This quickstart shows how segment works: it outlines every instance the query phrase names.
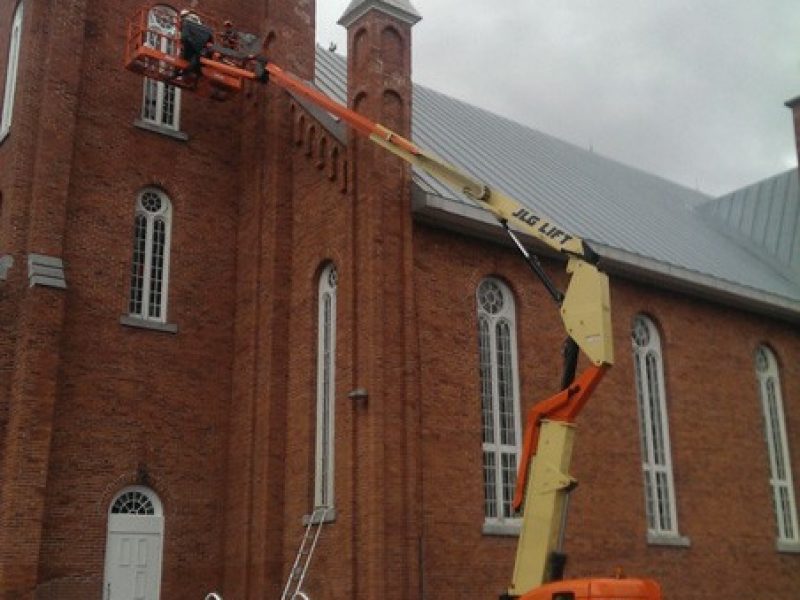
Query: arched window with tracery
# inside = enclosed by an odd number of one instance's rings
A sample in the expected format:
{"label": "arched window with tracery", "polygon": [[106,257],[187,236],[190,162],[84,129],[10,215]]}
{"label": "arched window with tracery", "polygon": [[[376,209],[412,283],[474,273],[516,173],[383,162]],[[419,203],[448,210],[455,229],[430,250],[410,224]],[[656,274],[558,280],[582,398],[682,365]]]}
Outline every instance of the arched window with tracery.
{"label": "arched window with tracery", "polygon": [[111,508],[111,514],[146,515],[156,515],[156,508],[152,496],[145,491],[137,488],[133,488],[124,491],[118,495]]}
{"label": "arched window with tracery", "polygon": [[334,508],[334,468],[335,382],[336,316],[338,273],[335,264],[329,263],[323,268],[318,281],[318,325],[317,348],[316,429],[316,447],[314,499],[315,507]]}
{"label": "arched window with tracery", "polygon": [[787,546],[792,546],[794,550],[800,550],[800,537],[788,440],[784,412],[778,363],[772,350],[764,345],[760,345],[756,351],[755,358],[755,367],[759,388],[764,419],[766,441],[768,450],[770,470],[770,484],[772,489],[777,525],[777,542],[780,549]]}
{"label": "arched window with tracery", "polygon": [[130,316],[146,320],[162,322],[166,321],[171,222],[172,210],[170,201],[166,194],[155,188],[146,188],[137,196],[134,226],[133,252],[130,283],[129,308]]}
{"label": "arched window with tracery", "polygon": [[[180,124],[180,88],[149,78],[144,78],[143,100],[141,115],[142,121],[159,127],[178,131]],[[149,10],[148,17],[148,23],[147,44],[157,48],[166,53],[174,53],[177,34],[177,11],[171,7],[164,5],[156,5]]]}
{"label": "arched window with tracery", "polygon": [[479,371],[481,393],[484,500],[485,524],[515,523],[515,516],[511,505],[514,493],[521,442],[520,412],[514,299],[507,285],[498,279],[491,277],[480,282],[476,293],[478,320]]}
{"label": "arched window with tracery", "polygon": [[648,533],[648,538],[655,543],[666,542],[679,537],[674,479],[673,474],[662,348],[660,334],[652,320],[643,315],[639,315],[633,320],[632,334],[633,357],[640,429],[640,435]]}

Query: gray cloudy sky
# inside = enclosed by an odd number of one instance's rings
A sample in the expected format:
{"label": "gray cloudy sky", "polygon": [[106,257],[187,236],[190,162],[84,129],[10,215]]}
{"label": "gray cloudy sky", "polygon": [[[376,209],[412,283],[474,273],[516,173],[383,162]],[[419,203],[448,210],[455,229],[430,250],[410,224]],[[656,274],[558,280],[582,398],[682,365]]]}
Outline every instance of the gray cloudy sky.
{"label": "gray cloudy sky", "polygon": [[[797,165],[790,111],[782,103],[800,95],[800,0],[410,0],[424,19],[413,30],[414,81],[622,162],[710,194],[721,194]],[[341,53],[347,52],[344,29],[336,24],[350,0],[317,0],[317,40],[324,46],[335,40]]]}

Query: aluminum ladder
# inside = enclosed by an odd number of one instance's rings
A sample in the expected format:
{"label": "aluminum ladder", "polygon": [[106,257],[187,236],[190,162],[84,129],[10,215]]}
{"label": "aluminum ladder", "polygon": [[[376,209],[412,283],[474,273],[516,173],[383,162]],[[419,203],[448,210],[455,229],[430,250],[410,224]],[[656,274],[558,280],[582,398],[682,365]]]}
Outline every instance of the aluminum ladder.
{"label": "aluminum ladder", "polygon": [[315,549],[320,536],[325,518],[330,509],[326,506],[319,506],[314,508],[306,526],[305,532],[282,594],[281,600],[293,600],[298,597],[303,600],[308,598],[301,588],[309,567]]}

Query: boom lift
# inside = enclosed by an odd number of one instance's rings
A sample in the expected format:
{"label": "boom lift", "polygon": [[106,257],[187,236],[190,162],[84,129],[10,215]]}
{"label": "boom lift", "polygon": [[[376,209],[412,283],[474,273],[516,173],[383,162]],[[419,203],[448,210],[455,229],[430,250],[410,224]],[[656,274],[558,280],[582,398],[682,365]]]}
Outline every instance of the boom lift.
{"label": "boom lift", "polygon": [[[569,494],[577,482],[568,474],[575,430],[574,421],[613,361],[613,354],[608,277],[598,269],[599,256],[581,239],[525,205],[417,146],[411,141],[347,108],[259,55],[258,36],[233,30],[228,22],[220,28],[210,19],[193,14],[163,12],[153,23],[152,12],[159,7],[145,7],[129,21],[125,65],[130,71],[222,101],[241,90],[246,82],[273,83],[329,112],[376,144],[459,191],[493,214],[557,305],[568,336],[564,348],[564,367],[560,392],[532,407],[527,417],[513,507],[517,510],[523,507],[521,531],[511,586],[503,597],[530,600],[661,600],[660,586],[652,580],[621,577],[563,580],[565,558],[561,550]],[[566,258],[570,280],[565,294],[559,291],[543,269],[537,257],[528,252],[514,230],[528,234]],[[575,377],[579,351],[583,352],[591,363],[581,375]]]}

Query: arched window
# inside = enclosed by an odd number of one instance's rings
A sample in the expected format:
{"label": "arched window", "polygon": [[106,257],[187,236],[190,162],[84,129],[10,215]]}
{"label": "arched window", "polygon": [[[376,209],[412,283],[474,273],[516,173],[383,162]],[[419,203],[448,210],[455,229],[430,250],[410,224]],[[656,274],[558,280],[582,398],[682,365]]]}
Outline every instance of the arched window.
{"label": "arched window", "polygon": [[156,514],[156,506],[151,495],[146,491],[136,488],[131,488],[120,493],[112,505],[111,510],[111,514],[148,515],[152,516]]}
{"label": "arched window", "polygon": [[[168,84],[148,78],[144,78],[143,100],[141,117],[143,121],[154,125],[172,130],[179,130],[180,89]],[[173,8],[163,5],[156,5],[148,13],[148,34],[147,44],[168,53],[174,53],[177,33],[177,13]]]}
{"label": "arched window", "polygon": [[0,118],[0,141],[9,133],[11,125],[16,88],[17,76],[21,43],[23,12],[23,3],[21,0],[16,8],[12,22],[7,66],[2,108],[2,115]]}
{"label": "arched window", "polygon": [[168,274],[171,222],[171,204],[168,197],[161,191],[154,188],[147,188],[138,195],[136,204],[132,266],[130,283],[129,314],[133,317],[161,322],[166,322]]}
{"label": "arched window", "polygon": [[482,419],[484,499],[485,517],[487,523],[503,523],[514,518],[511,505],[514,492],[520,448],[520,415],[514,299],[508,287],[498,279],[488,278],[482,281],[477,290],[478,334]]}
{"label": "arched window", "polygon": [[150,600],[158,600],[160,591],[164,522],[161,502],[152,490],[143,486],[130,486],[120,491],[112,501],[108,512],[106,554],[103,599],[126,598],[146,598]]}
{"label": "arched window", "polygon": [[798,523],[786,426],[784,415],[778,364],[773,352],[767,347],[763,345],[756,350],[755,365],[764,416],[765,430],[770,466],[770,482],[773,494],[777,524],[777,540],[779,548],[783,545],[797,546],[800,542],[800,533]]}
{"label": "arched window", "polygon": [[649,318],[639,314],[634,320],[632,331],[633,355],[640,427],[640,434],[648,530],[648,535],[654,543],[679,536],[678,528],[667,409],[661,341],[657,328]]}
{"label": "arched window", "polygon": [[321,272],[318,284],[318,328],[317,351],[317,385],[315,488],[314,499],[315,507],[327,507],[332,510],[334,504],[334,424],[336,321],[336,292],[338,281],[338,274],[335,265],[329,263]]}

